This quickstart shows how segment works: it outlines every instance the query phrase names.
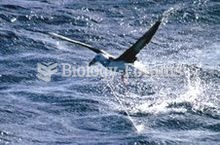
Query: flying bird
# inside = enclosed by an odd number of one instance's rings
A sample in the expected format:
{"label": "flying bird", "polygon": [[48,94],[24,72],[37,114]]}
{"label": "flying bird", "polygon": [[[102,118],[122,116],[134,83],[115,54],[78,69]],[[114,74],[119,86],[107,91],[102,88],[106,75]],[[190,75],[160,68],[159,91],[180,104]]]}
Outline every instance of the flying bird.
{"label": "flying bird", "polygon": [[74,44],[80,45],[87,48],[95,53],[96,53],[96,55],[89,64],[89,67],[97,62],[101,63],[102,65],[108,69],[109,68],[117,68],[116,72],[122,72],[122,78],[124,81],[124,77],[126,70],[126,65],[131,65],[135,68],[143,72],[144,72],[140,64],[137,60],[137,59],[136,55],[150,42],[152,38],[155,34],[159,27],[162,21],[162,16],[160,19],[156,21],[152,27],[146,32],[145,32],[143,36],[138,39],[134,44],[118,57],[116,57],[101,49],[98,49],[88,44],[74,40],[58,34],[54,33],[48,33],[53,37],[58,38],[62,40],[67,41]]}

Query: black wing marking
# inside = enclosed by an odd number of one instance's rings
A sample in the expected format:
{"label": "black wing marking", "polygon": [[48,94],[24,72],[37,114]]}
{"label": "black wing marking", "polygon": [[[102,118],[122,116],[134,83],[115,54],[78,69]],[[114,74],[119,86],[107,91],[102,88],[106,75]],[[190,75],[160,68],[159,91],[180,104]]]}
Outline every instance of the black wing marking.
{"label": "black wing marking", "polygon": [[161,24],[162,18],[158,20],[144,35],[136,41],[136,43],[128,49],[121,55],[115,60],[119,60],[124,61],[128,63],[132,63],[137,59],[136,56],[145,45],[149,43]]}
{"label": "black wing marking", "polygon": [[107,53],[105,51],[95,48],[92,46],[79,41],[74,40],[61,35],[51,32],[50,34],[49,32],[50,35],[56,38],[58,38],[62,40],[68,41],[68,42],[72,43],[85,47],[98,54],[99,53]]}

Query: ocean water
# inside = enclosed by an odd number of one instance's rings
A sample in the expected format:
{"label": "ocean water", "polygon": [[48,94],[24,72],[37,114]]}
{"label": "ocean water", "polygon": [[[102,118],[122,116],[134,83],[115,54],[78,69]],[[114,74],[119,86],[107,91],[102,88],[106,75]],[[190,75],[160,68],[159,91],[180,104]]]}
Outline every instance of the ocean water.
{"label": "ocean water", "polygon": [[[25,145],[69,145],[82,144],[95,145],[99,144],[126,145],[192,144],[215,145],[220,144],[220,30],[220,2],[216,0],[121,0],[114,1],[93,0],[0,0],[0,144]],[[130,78],[127,84],[122,83],[119,76],[112,80],[106,80],[101,77],[91,78],[84,78],[72,77],[64,78],[57,74],[52,76],[52,80],[48,83],[37,78],[37,63],[43,62],[68,63],[78,66],[86,66],[90,60],[94,57],[94,53],[85,48],[52,38],[47,32],[53,32],[61,34],[103,49],[117,56],[131,46],[162,14],[166,15],[163,23],[149,45],[142,50],[138,57],[143,64],[153,67],[168,65],[181,65],[184,71],[181,76],[173,77],[154,76],[143,78]]]}

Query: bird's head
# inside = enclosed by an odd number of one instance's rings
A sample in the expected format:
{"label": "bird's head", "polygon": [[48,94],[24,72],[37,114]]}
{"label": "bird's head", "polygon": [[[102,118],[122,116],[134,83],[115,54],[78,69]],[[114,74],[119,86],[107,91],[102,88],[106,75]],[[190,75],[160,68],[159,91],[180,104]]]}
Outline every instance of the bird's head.
{"label": "bird's head", "polygon": [[89,64],[89,66],[90,66],[96,63],[96,62],[100,62],[102,65],[103,63],[104,62],[108,59],[107,56],[106,56],[103,54],[97,54],[92,60]]}

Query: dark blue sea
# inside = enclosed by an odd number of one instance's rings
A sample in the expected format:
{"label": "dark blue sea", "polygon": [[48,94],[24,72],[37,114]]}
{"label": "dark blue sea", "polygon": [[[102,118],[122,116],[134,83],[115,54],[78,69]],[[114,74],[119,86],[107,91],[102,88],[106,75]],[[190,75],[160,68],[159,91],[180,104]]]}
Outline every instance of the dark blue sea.
{"label": "dark blue sea", "polygon": [[[191,145],[220,145],[220,0],[118,0],[114,1],[98,0],[0,0],[0,145],[7,145],[132,145],[174,145],[178,144]],[[141,52],[138,56],[139,61],[146,65],[153,67],[172,65],[181,65],[184,71],[178,76],[173,77],[161,76],[152,76],[141,78],[130,78],[125,85],[121,80],[120,74],[110,81],[99,77],[61,77],[60,63],[69,63],[76,67],[87,66],[95,55],[91,50],[57,39],[52,38],[49,32],[57,33],[102,49],[114,55],[118,56],[128,48],[151,27],[161,15],[165,16],[163,23],[151,41]],[[52,75],[51,82],[46,82],[38,78],[37,63],[50,62],[59,64],[59,73]]]}

